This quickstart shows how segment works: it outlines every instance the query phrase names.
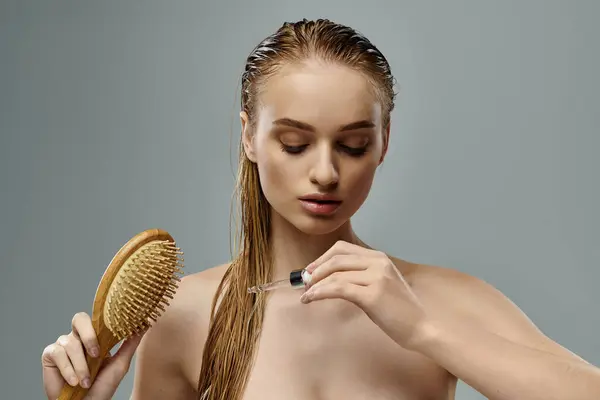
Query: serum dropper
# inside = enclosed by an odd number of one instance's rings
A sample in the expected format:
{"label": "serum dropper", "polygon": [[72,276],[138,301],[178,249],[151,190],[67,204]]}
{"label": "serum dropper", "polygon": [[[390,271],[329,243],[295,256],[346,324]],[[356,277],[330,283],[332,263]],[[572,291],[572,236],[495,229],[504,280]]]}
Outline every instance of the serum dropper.
{"label": "serum dropper", "polygon": [[312,277],[310,273],[304,269],[298,269],[290,272],[289,278],[275,281],[255,286],[248,288],[248,293],[259,293],[263,292],[270,291],[282,288],[291,288],[295,289],[302,288],[306,287],[310,282]]}

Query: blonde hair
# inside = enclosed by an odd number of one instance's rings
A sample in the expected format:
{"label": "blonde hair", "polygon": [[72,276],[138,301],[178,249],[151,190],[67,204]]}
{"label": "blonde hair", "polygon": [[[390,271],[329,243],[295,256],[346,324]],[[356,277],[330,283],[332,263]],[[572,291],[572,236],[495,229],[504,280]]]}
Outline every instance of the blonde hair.
{"label": "blonde hair", "polygon": [[[261,331],[266,301],[265,294],[247,294],[247,288],[271,280],[273,272],[270,248],[270,206],[262,192],[257,166],[247,158],[240,140],[238,176],[236,192],[239,197],[239,210],[241,218],[241,227],[238,240],[240,248],[237,256],[228,267],[213,299],[208,335],[203,349],[202,364],[198,384],[199,400],[239,400],[243,395],[252,366],[256,347]],[[250,127],[254,127],[259,89],[284,63],[301,62],[309,58],[317,58],[327,62],[339,63],[362,72],[373,83],[373,87],[384,108],[384,126],[389,123],[390,114],[394,107],[394,81],[387,60],[371,42],[352,28],[323,19],[312,21],[304,20],[293,23],[286,22],[274,33],[259,43],[247,58],[245,70],[242,76],[241,109],[248,114]]]}

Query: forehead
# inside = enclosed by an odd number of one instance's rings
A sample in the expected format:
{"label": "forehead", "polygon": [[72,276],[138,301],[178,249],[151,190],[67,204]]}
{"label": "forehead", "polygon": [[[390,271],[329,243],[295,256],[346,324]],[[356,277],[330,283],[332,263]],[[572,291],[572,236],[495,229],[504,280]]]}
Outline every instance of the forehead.
{"label": "forehead", "polygon": [[322,130],[336,129],[341,125],[360,120],[369,120],[378,125],[381,118],[381,107],[375,95],[371,82],[361,73],[348,67],[316,61],[312,61],[299,64],[291,64],[285,65],[273,76],[269,78],[261,89],[259,100],[259,124],[282,118],[290,118],[311,124]]}

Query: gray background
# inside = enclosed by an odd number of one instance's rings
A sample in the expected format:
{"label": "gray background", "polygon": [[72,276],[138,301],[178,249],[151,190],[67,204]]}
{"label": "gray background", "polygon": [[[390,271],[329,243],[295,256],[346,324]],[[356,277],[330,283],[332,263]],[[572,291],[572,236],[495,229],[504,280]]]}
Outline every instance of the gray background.
{"label": "gray background", "polygon": [[[69,329],[72,315],[79,310],[90,311],[98,279],[117,249],[135,233],[153,226],[170,230],[186,254],[187,273],[199,271],[229,259],[229,209],[239,129],[237,92],[245,57],[255,44],[286,20],[327,17],[356,27],[374,41],[388,57],[402,89],[394,121],[389,157],[379,172],[371,196],[354,220],[359,233],[371,244],[406,259],[456,268],[487,280],[513,299],[548,335],[595,364],[600,364],[598,288],[600,252],[599,123],[599,1],[372,1],[243,1],[13,1],[0,4],[0,202],[1,328],[0,354],[2,398],[41,399],[40,355],[44,346]],[[133,370],[122,383],[116,399],[128,398]],[[464,385],[459,386],[458,399],[483,398]]]}

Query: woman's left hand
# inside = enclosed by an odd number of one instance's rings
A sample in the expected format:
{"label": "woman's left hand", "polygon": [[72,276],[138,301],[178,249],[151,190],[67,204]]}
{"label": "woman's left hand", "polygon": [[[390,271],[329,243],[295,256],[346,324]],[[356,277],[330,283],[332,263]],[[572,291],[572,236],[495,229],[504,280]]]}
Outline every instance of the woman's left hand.
{"label": "woman's left hand", "polygon": [[408,348],[423,327],[426,319],[426,314],[422,305],[392,261],[382,252],[365,248],[343,241],[339,241],[320,257],[305,268],[312,276],[308,290],[300,297],[303,303],[336,298],[350,301],[359,307],[389,336],[401,346]]}

